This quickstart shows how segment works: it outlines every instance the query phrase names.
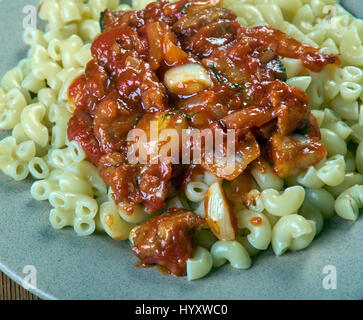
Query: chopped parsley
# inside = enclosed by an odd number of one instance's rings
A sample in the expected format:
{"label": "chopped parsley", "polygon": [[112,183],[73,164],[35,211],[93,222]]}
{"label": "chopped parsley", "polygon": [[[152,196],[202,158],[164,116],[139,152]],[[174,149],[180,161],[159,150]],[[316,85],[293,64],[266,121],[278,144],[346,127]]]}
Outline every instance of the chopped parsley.
{"label": "chopped parsley", "polygon": [[[178,110],[177,113],[185,117],[188,121],[192,121],[195,116],[201,112],[198,112],[190,116],[181,110]],[[163,121],[166,117],[170,116],[174,116],[178,114],[175,113],[168,113],[162,116]]]}
{"label": "chopped parsley", "polygon": [[[222,83],[227,81],[221,77],[213,64],[210,64],[209,67],[212,72],[217,80]],[[220,71],[223,72],[224,72],[224,70]]]}
{"label": "chopped parsley", "polygon": [[174,116],[176,114],[174,113],[168,113],[162,116],[163,121],[166,117],[170,116]]}
{"label": "chopped parsley", "polygon": [[181,14],[185,14],[185,10],[191,5],[191,2],[187,2],[182,6],[181,13]]}
{"label": "chopped parsley", "polygon": [[[231,83],[225,78],[220,75],[213,64],[210,64],[209,67],[212,72],[217,80],[222,83],[226,83],[233,87],[233,88],[237,89],[238,92],[243,93],[245,89],[244,83]],[[225,71],[223,70],[219,72],[222,73]]]}
{"label": "chopped parsley", "polygon": [[296,132],[296,133],[301,135],[305,135],[309,133],[311,128],[309,127],[311,126],[305,126],[301,129],[297,129]]}
{"label": "chopped parsley", "polygon": [[135,122],[135,128],[137,126],[141,118],[140,116],[137,116]]}
{"label": "chopped parsley", "polygon": [[237,88],[237,91],[241,93],[244,92],[245,88],[244,83],[235,83],[237,84],[232,84],[232,85],[236,90]]}
{"label": "chopped parsley", "polygon": [[188,121],[192,121],[195,116],[201,112],[198,112],[190,116],[185,113],[181,110],[178,110],[178,112],[179,114],[184,116]]}
{"label": "chopped parsley", "polygon": [[105,11],[104,11],[100,13],[100,17],[99,22],[101,32],[105,31],[104,30],[103,25],[103,20],[105,13]]}

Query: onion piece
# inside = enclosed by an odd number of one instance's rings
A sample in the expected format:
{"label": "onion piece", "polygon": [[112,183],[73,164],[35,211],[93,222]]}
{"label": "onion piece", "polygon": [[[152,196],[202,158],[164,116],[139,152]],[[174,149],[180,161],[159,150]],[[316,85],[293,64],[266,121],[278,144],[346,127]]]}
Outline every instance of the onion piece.
{"label": "onion piece", "polygon": [[209,73],[201,65],[195,64],[186,64],[178,66],[169,69],[165,74],[164,79],[164,83],[169,90],[174,94],[189,95],[197,93],[212,85],[213,84],[210,77]]}

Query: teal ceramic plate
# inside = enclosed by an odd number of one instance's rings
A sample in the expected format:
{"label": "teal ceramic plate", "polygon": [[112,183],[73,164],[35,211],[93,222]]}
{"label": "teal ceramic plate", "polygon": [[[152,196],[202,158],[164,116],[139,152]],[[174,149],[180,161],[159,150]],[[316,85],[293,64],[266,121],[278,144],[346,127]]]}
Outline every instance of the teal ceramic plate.
{"label": "teal ceramic plate", "polygon": [[[50,208],[48,204],[32,200],[29,190],[32,181],[16,182],[0,173],[0,268],[13,279],[20,283],[27,274],[26,266],[35,266],[37,273],[37,289],[30,290],[41,298],[56,299],[297,299],[363,299],[363,216],[355,223],[345,221],[337,217],[326,224],[325,228],[308,249],[294,253],[289,253],[281,257],[275,257],[271,250],[260,255],[254,262],[252,268],[247,271],[238,271],[226,265],[200,281],[189,282],[184,278],[177,278],[160,274],[155,268],[143,269],[134,267],[137,260],[132,254],[127,243],[120,244],[102,235],[80,238],[71,230],[54,231],[49,225],[48,218]],[[0,61],[0,76],[16,65],[17,61],[25,56],[27,48],[22,42],[23,9],[25,5],[36,4],[35,0],[22,0],[12,1],[0,0],[0,36],[1,40]],[[324,288],[324,279],[332,270],[325,266],[334,266],[337,273],[337,288],[329,290]],[[351,1],[351,9],[363,10],[363,3],[359,1]],[[2,131],[0,138],[5,137]]]}

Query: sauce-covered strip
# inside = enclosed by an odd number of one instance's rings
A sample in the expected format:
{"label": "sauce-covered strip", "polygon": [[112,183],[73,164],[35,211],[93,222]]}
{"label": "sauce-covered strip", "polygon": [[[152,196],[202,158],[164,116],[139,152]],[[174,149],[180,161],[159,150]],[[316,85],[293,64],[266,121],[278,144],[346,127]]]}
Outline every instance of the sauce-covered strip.
{"label": "sauce-covered strip", "polygon": [[174,275],[181,276],[186,274],[186,262],[192,255],[196,246],[195,240],[193,238],[193,234],[200,229],[204,223],[204,219],[194,213],[181,209],[169,209],[165,214],[158,215],[144,223],[135,230],[133,237],[133,245],[132,250],[144,265],[157,264],[167,267]]}

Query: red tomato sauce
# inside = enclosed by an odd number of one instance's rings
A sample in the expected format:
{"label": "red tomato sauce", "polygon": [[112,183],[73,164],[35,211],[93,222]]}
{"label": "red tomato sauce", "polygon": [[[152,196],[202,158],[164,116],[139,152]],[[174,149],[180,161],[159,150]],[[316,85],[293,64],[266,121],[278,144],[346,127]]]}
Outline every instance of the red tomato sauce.
{"label": "red tomato sauce", "polygon": [[258,217],[254,217],[250,219],[250,223],[254,226],[258,226],[262,225],[263,221],[262,222],[262,218]]}
{"label": "red tomato sauce", "polygon": [[[218,177],[232,181],[247,169],[250,163],[261,157],[273,164],[273,169],[281,178],[286,178],[322,160],[328,152],[320,140],[320,131],[316,120],[311,114],[308,98],[304,92],[285,83],[286,73],[281,61],[283,57],[300,59],[306,68],[317,73],[329,64],[336,65],[340,63],[338,56],[320,53],[318,49],[300,43],[280,31],[267,26],[248,28],[240,26],[234,13],[219,6],[219,0],[180,0],[173,3],[161,1],[151,3],[143,10],[137,12],[129,11],[112,12],[106,9],[101,22],[103,31],[92,44],[91,51],[93,59],[87,64],[85,73],[73,81],[68,91],[69,103],[74,113],[68,124],[68,138],[79,142],[90,160],[97,166],[104,181],[111,186],[116,203],[129,207],[129,212],[140,203],[149,214],[165,208],[165,200],[174,180],[184,179],[184,184],[191,176],[189,166],[165,163],[159,159],[158,164],[129,164],[127,158],[128,143],[127,135],[132,128],[144,129],[148,133],[150,120],[159,121],[164,128],[184,129],[191,128],[222,130],[234,129],[236,137],[236,155],[239,160],[234,171]],[[164,84],[164,75],[170,68],[189,63],[197,64],[205,69],[213,84],[196,94],[172,93]],[[218,176],[218,165],[201,162],[200,168]],[[175,266],[169,266],[171,270],[179,273]]]}

